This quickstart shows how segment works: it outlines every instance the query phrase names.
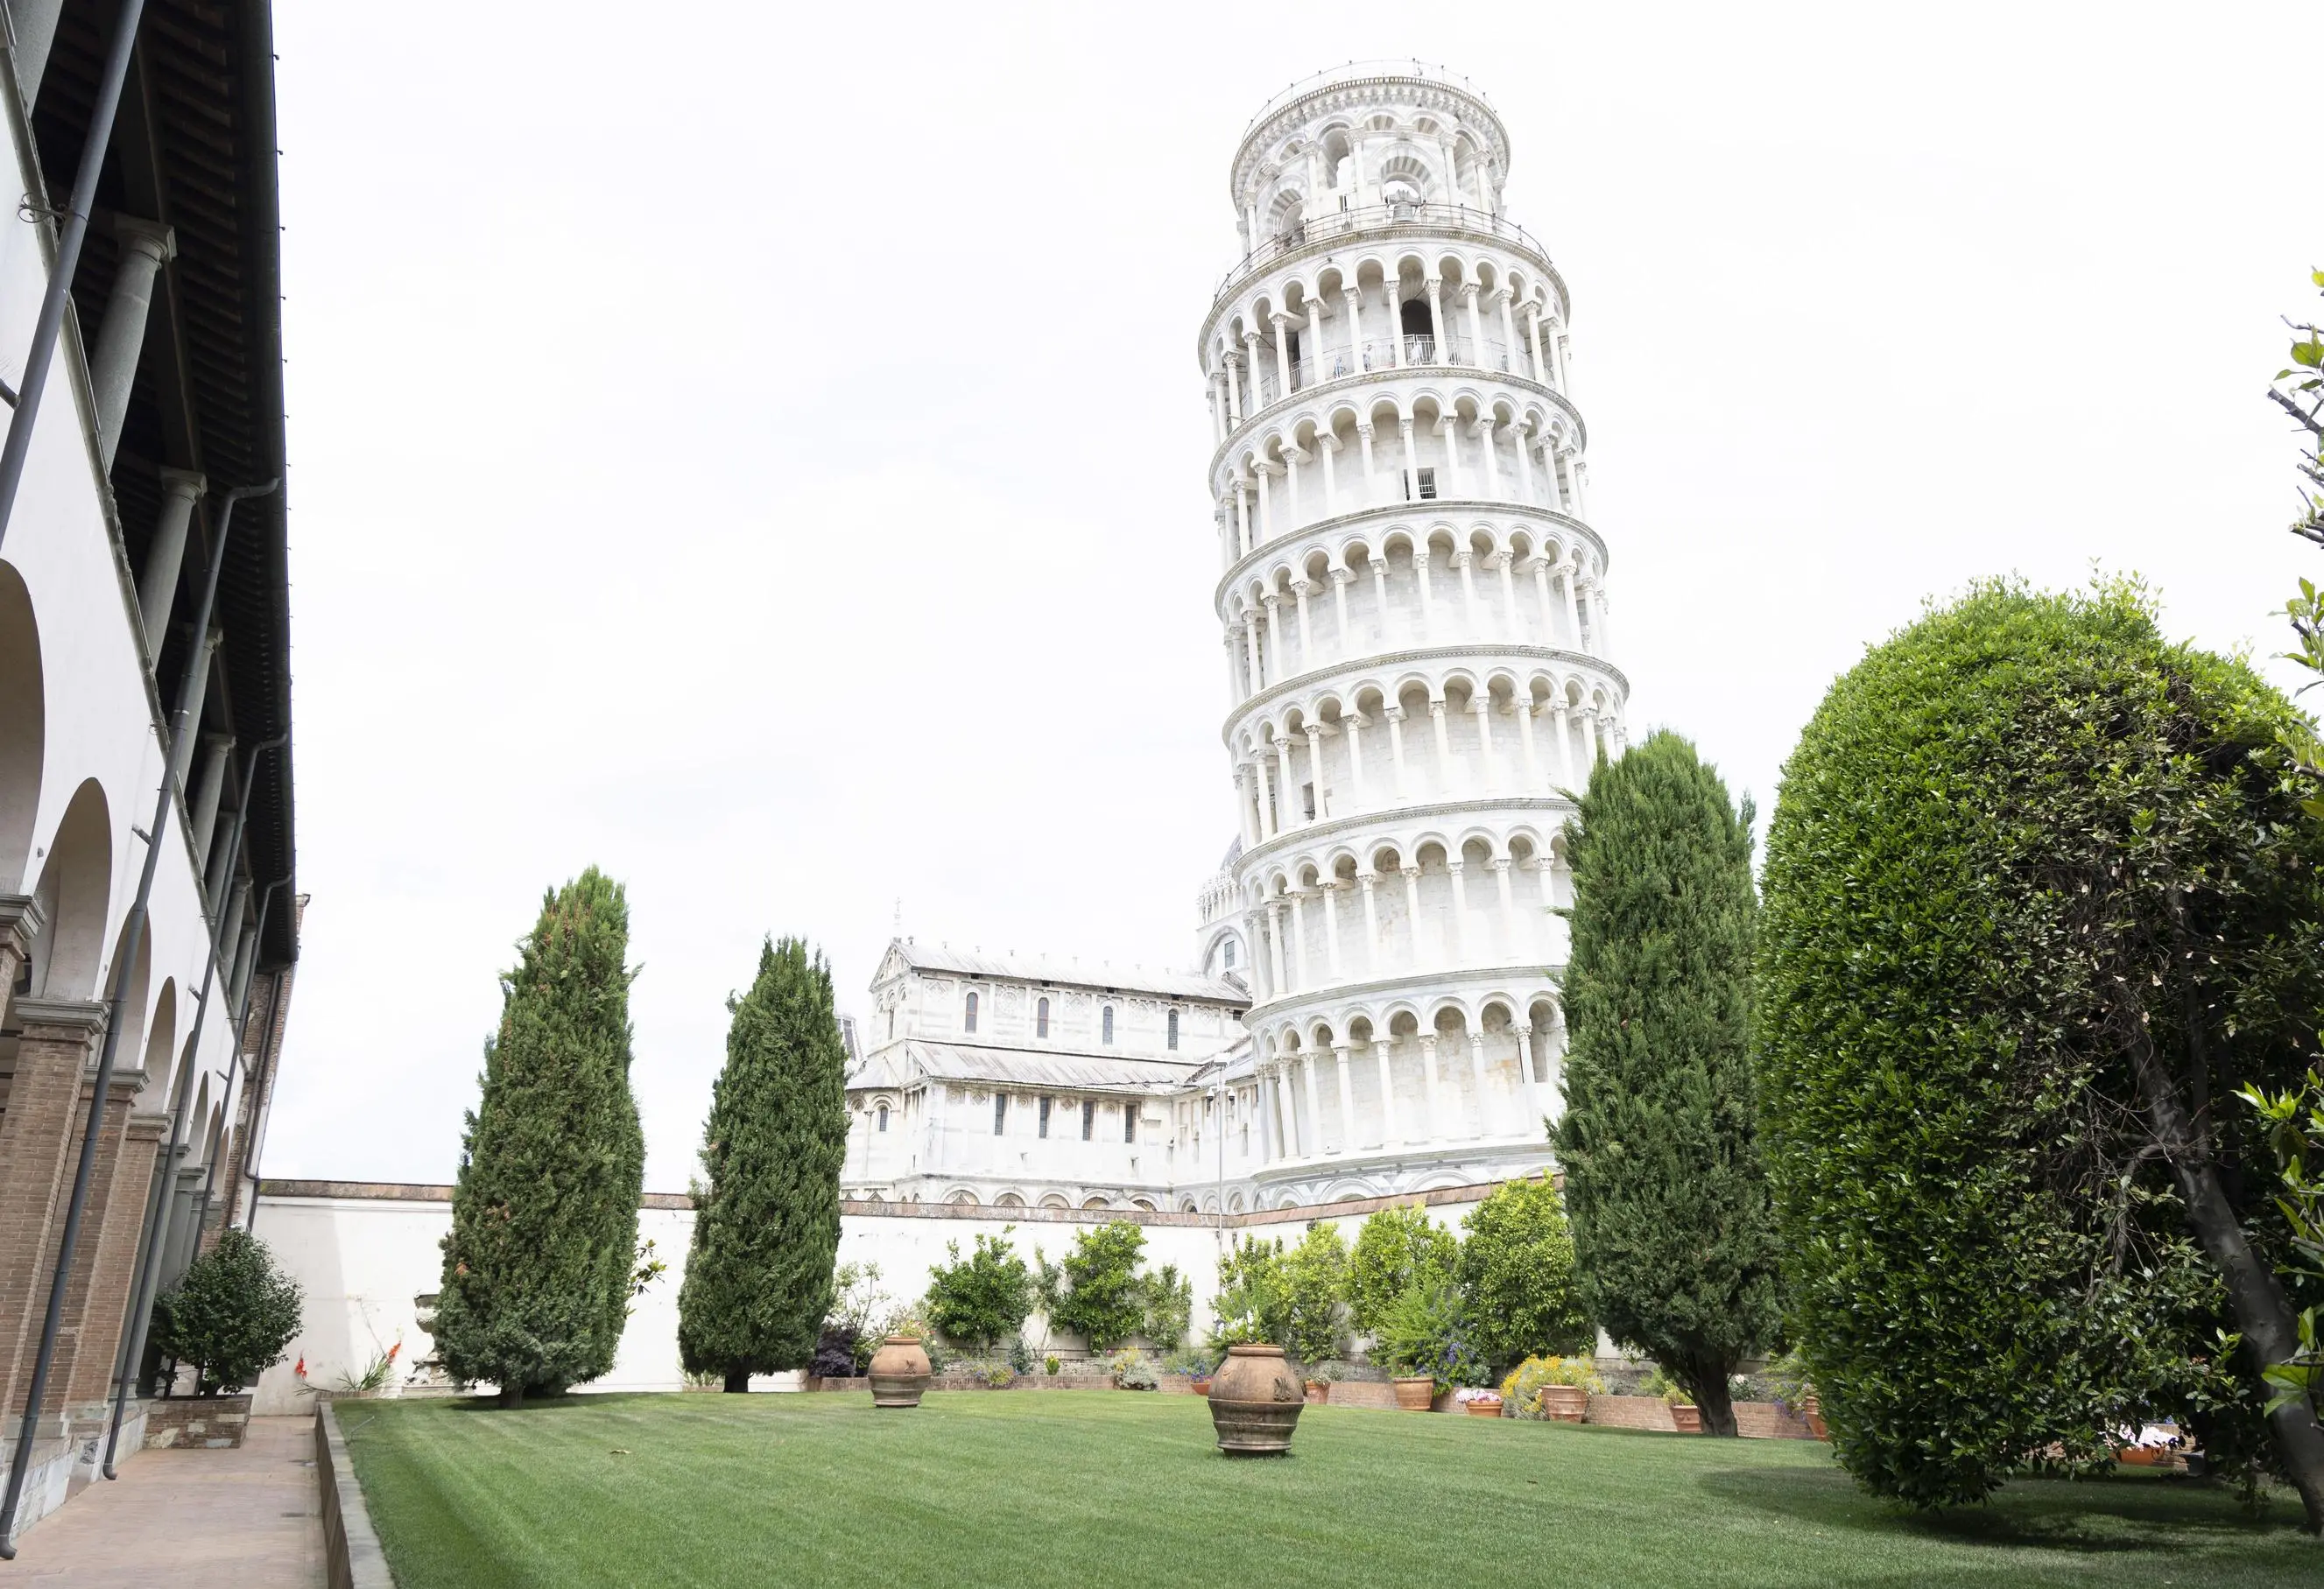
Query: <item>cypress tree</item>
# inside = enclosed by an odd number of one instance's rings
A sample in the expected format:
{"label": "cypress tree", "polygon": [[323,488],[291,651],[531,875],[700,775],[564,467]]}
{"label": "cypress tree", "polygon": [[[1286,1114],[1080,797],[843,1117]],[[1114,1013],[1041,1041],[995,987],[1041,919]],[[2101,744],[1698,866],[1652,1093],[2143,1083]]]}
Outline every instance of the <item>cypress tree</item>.
{"label": "cypress tree", "polygon": [[1721,780],[1682,736],[1657,731],[1619,760],[1598,766],[1571,834],[1575,899],[1563,1006],[1570,1033],[1558,1145],[1586,1309],[1618,1340],[1649,1354],[1695,1398],[1707,1432],[1735,1434],[1728,1380],[1739,1359],[1778,1331],[1777,1257],[1767,1189],[1757,1146],[1749,1056],[1753,895],[1749,802],[1735,811]]}
{"label": "cypress tree", "polygon": [[528,1393],[555,1393],[609,1372],[625,1323],[636,1260],[644,1143],[630,1079],[626,901],[622,887],[593,868],[545,896],[537,927],[520,944],[520,964],[503,978],[503,1014],[497,1033],[486,1042],[481,1100],[467,1120],[433,1334],[447,1369],[458,1380],[499,1384],[503,1406],[516,1407]]}
{"label": "cypress tree", "polygon": [[706,1180],[697,1186],[690,1254],[679,1297],[681,1358],[688,1373],[720,1373],[729,1392],[745,1391],[750,1374],[807,1367],[832,1300],[832,1279],[840,1230],[839,1179],[845,1150],[844,1056],[827,963],[800,939],[763,943],[757,978],[746,996],[732,1000],[726,1064],[715,1083],[701,1156]]}

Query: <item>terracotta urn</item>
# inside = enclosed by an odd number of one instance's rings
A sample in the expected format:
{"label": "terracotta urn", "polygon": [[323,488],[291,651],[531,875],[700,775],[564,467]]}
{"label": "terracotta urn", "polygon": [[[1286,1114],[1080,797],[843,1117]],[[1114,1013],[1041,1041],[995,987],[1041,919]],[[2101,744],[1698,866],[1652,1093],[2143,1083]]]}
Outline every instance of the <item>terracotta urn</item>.
{"label": "terracotta urn", "polygon": [[1328,1382],[1310,1380],[1305,1382],[1305,1402],[1310,1405],[1323,1405],[1328,1401],[1330,1385]]}
{"label": "terracotta urn", "polygon": [[1231,1456],[1286,1454],[1304,1404],[1302,1381],[1289,1367],[1283,1347],[1269,1346],[1238,1346],[1231,1347],[1226,1360],[1213,1374],[1208,1400],[1221,1450]]}
{"label": "terracotta urn", "polygon": [[1829,1440],[1827,1425],[1821,1412],[1820,1397],[1812,1392],[1804,1399],[1802,1412],[1813,1437],[1819,1440]]}
{"label": "terracotta urn", "polygon": [[1542,1387],[1539,1395],[1539,1403],[1545,1418],[1549,1420],[1579,1423],[1584,1421],[1588,1402],[1588,1392],[1582,1386],[1552,1384]]}
{"label": "terracotta urn", "polygon": [[1392,1382],[1397,1409],[1402,1410],[1430,1411],[1434,1393],[1434,1384],[1432,1377],[1396,1377]]}
{"label": "terracotta urn", "polygon": [[1698,1406],[1684,1404],[1673,1404],[1670,1410],[1677,1432],[1684,1434],[1699,1434],[1702,1429],[1701,1411]]}
{"label": "terracotta urn", "polygon": [[931,1377],[931,1364],[922,1341],[910,1336],[889,1336],[872,1357],[868,1373],[875,1408],[917,1408]]}

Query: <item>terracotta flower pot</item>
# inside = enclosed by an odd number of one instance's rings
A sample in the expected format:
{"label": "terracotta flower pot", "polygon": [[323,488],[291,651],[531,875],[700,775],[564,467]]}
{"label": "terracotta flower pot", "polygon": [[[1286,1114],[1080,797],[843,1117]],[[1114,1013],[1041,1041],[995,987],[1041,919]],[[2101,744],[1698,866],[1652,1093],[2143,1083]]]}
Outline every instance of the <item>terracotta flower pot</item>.
{"label": "terracotta flower pot", "polygon": [[1588,1401],[1588,1391],[1580,1386],[1553,1384],[1542,1387],[1538,1397],[1544,1416],[1550,1420],[1580,1423],[1584,1420]]}
{"label": "terracotta flower pot", "polygon": [[1194,1394],[1206,1397],[1210,1394],[1213,1380],[1207,1375],[1194,1376],[1190,1384]]}
{"label": "terracotta flower pot", "polygon": [[1499,1418],[1502,1414],[1502,1404],[1498,1401],[1471,1401],[1463,1404],[1468,1414],[1471,1416]]}
{"label": "terracotta flower pot", "polygon": [[1304,1404],[1302,1380],[1291,1371],[1282,1347],[1270,1346],[1234,1346],[1213,1376],[1208,1400],[1221,1450],[1230,1456],[1277,1455],[1286,1453]]}
{"label": "terracotta flower pot", "polygon": [[1330,1382],[1312,1380],[1305,1382],[1305,1402],[1309,1405],[1322,1405],[1327,1403],[1330,1391]]}
{"label": "terracotta flower pot", "polygon": [[1670,1410],[1677,1431],[1683,1434],[1699,1434],[1702,1429],[1701,1411],[1698,1406],[1683,1404],[1673,1404]]}
{"label": "terracotta flower pot", "polygon": [[890,1336],[873,1356],[868,1370],[875,1408],[917,1408],[931,1377],[931,1364],[925,1347],[916,1336]]}
{"label": "terracotta flower pot", "polygon": [[1813,1437],[1819,1440],[1829,1440],[1827,1425],[1821,1412],[1820,1399],[1815,1393],[1810,1393],[1804,1398],[1802,1412]]}
{"label": "terracotta flower pot", "polygon": [[1392,1381],[1397,1410],[1428,1412],[1434,1395],[1434,1379],[1424,1377],[1397,1377]]}

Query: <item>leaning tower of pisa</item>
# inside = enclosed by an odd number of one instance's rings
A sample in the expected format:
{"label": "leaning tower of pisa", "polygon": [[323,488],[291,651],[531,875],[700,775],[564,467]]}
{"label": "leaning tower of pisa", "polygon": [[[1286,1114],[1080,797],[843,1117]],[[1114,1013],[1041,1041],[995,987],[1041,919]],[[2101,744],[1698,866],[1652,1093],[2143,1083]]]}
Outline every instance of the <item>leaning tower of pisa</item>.
{"label": "leaning tower of pisa", "polygon": [[1231,699],[1225,729],[1241,843],[1204,899],[1206,968],[1241,970],[1251,985],[1260,1207],[1317,1202],[1494,1179],[1546,1161],[1563,1033],[1557,1003],[1570,891],[1561,828],[1598,758],[1620,754],[1626,680],[1609,660],[1605,545],[1586,519],[1585,430],[1567,383],[1568,291],[1540,242],[1502,213],[1508,135],[1484,95],[1461,77],[1409,62],[1354,64],[1294,86],[1264,107],[1235,150],[1229,188],[1244,250],[1204,317],[1198,346],[1214,421],[1211,478],[1222,573],[1215,592]]}

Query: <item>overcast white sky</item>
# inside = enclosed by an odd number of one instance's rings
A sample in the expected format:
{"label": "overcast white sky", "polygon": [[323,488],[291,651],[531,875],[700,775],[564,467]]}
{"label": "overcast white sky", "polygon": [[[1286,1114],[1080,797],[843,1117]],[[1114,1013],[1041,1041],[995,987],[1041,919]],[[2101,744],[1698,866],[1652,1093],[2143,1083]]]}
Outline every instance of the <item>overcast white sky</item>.
{"label": "overcast white sky", "polygon": [[2324,6],[1281,5],[466,5],[425,27],[402,10],[280,0],[300,885],[312,897],[265,1171],[279,1176],[448,1180],[504,969],[545,888],[595,861],[630,889],[636,1061],[653,1189],[683,1188],[724,1042],[725,994],[749,978],[761,933],[804,932],[829,951],[844,1008],[859,1007],[896,911],[919,938],[1173,966],[1190,957],[1194,894],[1232,835],[1196,324],[1237,250],[1226,165],[1249,116],[1285,83],[1353,55],[1418,55],[1477,78],[1511,132],[1510,214],[1547,243],[1574,296],[1574,369],[1635,729],[1678,727],[1766,807],[1800,726],[1833,675],[1934,593],[1996,572],[2077,584],[2097,560],[2153,579],[2172,629],[2218,648],[2281,648],[2273,607],[2319,560],[2290,539],[2292,445],[2261,395],[2324,246],[2310,144],[2290,126],[2291,73],[2324,44]]}

